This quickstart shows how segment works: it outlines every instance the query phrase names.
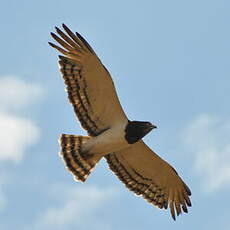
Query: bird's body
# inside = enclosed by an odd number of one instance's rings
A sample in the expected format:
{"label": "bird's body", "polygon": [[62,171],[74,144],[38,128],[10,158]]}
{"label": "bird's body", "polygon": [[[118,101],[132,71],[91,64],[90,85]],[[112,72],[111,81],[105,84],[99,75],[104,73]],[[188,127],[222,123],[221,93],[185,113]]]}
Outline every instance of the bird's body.
{"label": "bird's body", "polygon": [[103,132],[99,135],[91,138],[89,140],[83,147],[83,152],[85,152],[88,154],[101,154],[101,156],[103,156],[107,154],[115,151],[119,151],[122,149],[127,148],[130,144],[126,141],[125,136],[125,127],[127,126],[128,120],[127,123],[123,123],[115,125],[114,126],[109,128]]}
{"label": "bird's body", "polygon": [[78,33],[74,34],[70,29],[63,24],[64,32],[56,28],[58,35],[51,33],[52,37],[64,48],[62,48],[52,43],[48,43],[64,55],[59,57],[60,70],[63,76],[67,89],[69,100],[83,128],[87,130],[89,136],[83,136],[64,134],[60,136],[61,153],[67,168],[74,176],[76,180],[84,182],[98,162],[102,157],[106,158],[110,168],[129,189],[138,195],[140,195],[149,202],[162,209],[170,207],[172,217],[175,219],[175,209],[178,216],[182,211],[187,212],[187,206],[192,206],[189,197],[191,193],[188,187],[179,176],[175,170],[148,147],[141,139],[155,127],[149,122],[131,121],[128,119],[121,106],[111,77],[109,73],[86,40]]}
{"label": "bird's body", "polygon": [[100,135],[90,138],[82,147],[83,154],[84,153],[90,155],[99,154],[102,156],[104,156],[112,152],[116,152],[129,147],[132,144],[138,141],[145,135],[152,130],[156,126],[152,126],[149,122],[138,122],[139,126],[137,127],[136,121],[131,122],[127,120],[126,122],[115,124],[102,132]]}

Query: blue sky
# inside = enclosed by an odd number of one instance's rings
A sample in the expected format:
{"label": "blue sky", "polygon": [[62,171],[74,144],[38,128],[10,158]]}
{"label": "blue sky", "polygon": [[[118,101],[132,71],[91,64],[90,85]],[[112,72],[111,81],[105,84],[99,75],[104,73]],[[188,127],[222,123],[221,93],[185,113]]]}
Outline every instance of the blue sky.
{"label": "blue sky", "polygon": [[[0,229],[5,230],[20,229],[51,230],[93,229],[120,230],[131,229],[135,230],[160,227],[162,229],[215,229],[228,230],[230,226],[229,214],[230,166],[230,109],[229,105],[230,89],[230,34],[229,30],[230,14],[230,4],[228,0],[160,1],[52,1],[30,1],[26,0],[16,1],[2,1],[0,19],[1,23],[0,104],[0,166]],[[88,40],[112,75],[123,107],[130,119],[153,121],[159,127],[145,138],[146,143],[171,164],[173,165],[192,190],[193,207],[189,209],[189,214],[183,215],[174,222],[167,211],[161,211],[129,192],[107,168],[105,161],[100,162],[86,183],[76,183],[64,168],[62,161],[58,156],[59,148],[57,140],[60,133],[85,134],[81,129],[67,100],[63,82],[57,67],[57,53],[48,46],[47,42],[51,40],[49,33],[62,23],[79,32]]]}

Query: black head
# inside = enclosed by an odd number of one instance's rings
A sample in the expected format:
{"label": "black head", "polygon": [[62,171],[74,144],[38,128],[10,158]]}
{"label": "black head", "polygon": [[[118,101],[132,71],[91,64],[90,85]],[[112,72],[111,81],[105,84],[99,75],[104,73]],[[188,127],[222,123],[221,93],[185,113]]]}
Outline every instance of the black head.
{"label": "black head", "polygon": [[125,132],[125,138],[129,144],[132,144],[140,140],[153,129],[157,127],[149,122],[135,121],[129,121],[126,127]]}

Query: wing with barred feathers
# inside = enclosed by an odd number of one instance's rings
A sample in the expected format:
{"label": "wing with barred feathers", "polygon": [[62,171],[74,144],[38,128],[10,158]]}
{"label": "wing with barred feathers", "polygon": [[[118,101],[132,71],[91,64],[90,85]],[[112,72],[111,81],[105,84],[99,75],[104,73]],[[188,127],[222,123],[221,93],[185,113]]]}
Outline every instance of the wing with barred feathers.
{"label": "wing with barred feathers", "polygon": [[76,114],[83,128],[87,130],[90,136],[96,136],[116,123],[119,122],[127,121],[126,116],[121,106],[111,77],[109,73],[103,65],[91,47],[83,37],[78,33],[74,34],[68,27],[63,24],[64,32],[57,28],[56,29],[58,35],[51,33],[52,37],[62,46],[62,48],[52,43],[48,43],[65,56],[59,56],[60,71],[61,71],[66,84],[69,100],[73,106]]}
{"label": "wing with barred feathers", "polygon": [[149,148],[143,141],[139,141],[128,148],[124,150],[114,153],[109,154],[105,156],[110,168],[126,186],[129,189],[138,195],[140,195],[149,202],[161,209],[170,207],[172,217],[175,221],[175,209],[178,216],[182,211],[187,212],[187,206],[191,206],[191,202],[189,198],[191,194],[190,190],[177,173],[167,162],[162,159]]}

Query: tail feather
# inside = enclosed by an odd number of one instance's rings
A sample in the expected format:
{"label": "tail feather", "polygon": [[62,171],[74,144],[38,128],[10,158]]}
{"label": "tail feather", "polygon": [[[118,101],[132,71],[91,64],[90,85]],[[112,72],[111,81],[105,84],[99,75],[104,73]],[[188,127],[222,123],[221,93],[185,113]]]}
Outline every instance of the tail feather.
{"label": "tail feather", "polygon": [[83,154],[82,153],[82,145],[87,142],[90,138],[91,137],[83,136],[78,136],[72,135],[62,134],[60,138],[61,152],[61,156],[62,156],[67,168],[74,176],[76,180],[84,182],[87,178],[95,166],[96,163],[93,164],[91,160],[89,163],[89,160],[85,159]]}

